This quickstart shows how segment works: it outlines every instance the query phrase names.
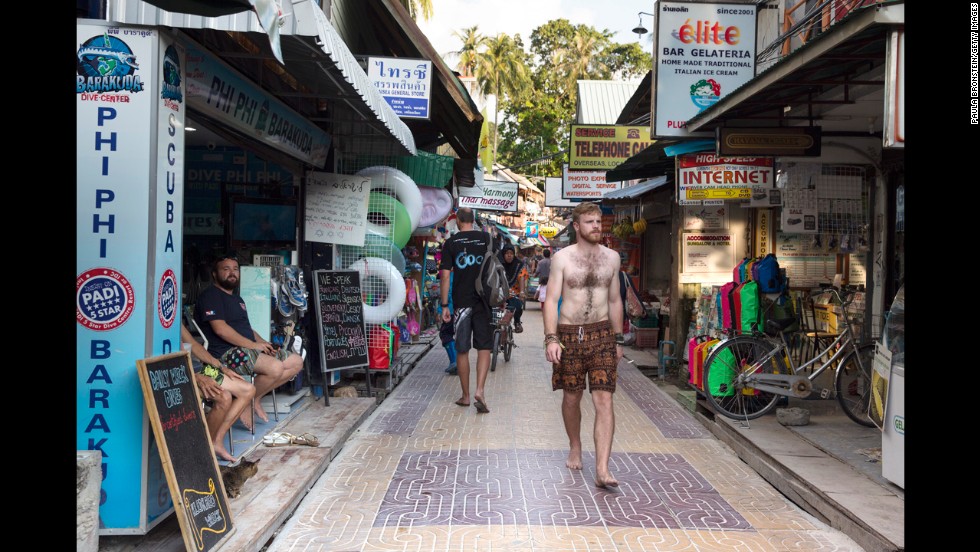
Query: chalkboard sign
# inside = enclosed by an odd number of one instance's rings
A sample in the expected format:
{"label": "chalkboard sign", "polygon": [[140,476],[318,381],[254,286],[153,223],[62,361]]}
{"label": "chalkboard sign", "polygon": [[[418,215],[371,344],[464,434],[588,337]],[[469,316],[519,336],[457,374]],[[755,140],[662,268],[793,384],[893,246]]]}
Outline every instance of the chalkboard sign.
{"label": "chalkboard sign", "polygon": [[359,273],[355,271],[341,271],[319,270],[314,272],[315,278],[317,320],[322,371],[326,372],[368,365],[368,352]]}
{"label": "chalkboard sign", "polygon": [[233,526],[222,479],[204,417],[202,403],[198,394],[189,352],[179,352],[137,361],[137,369],[150,419],[187,551],[198,552],[216,550],[233,531]]}

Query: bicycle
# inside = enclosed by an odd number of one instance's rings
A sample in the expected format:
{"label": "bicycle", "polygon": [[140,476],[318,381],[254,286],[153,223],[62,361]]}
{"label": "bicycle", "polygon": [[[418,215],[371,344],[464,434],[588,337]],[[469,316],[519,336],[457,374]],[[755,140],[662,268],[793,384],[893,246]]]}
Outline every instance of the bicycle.
{"label": "bicycle", "polygon": [[[746,421],[760,417],[773,409],[781,396],[806,398],[814,392],[814,380],[829,368],[836,365],[834,377],[834,390],[837,401],[851,420],[863,426],[875,427],[868,415],[868,408],[872,390],[871,374],[875,348],[873,343],[858,344],[846,308],[852,301],[857,288],[848,285],[842,288],[829,287],[815,293],[832,293],[843,314],[838,321],[842,329],[833,340],[799,367],[794,364],[784,330],[796,322],[796,318],[767,320],[765,333],[759,331],[727,337],[717,344],[705,359],[703,369],[704,393],[708,403],[719,413],[732,419]],[[828,398],[829,390],[822,387],[819,391],[821,398]],[[801,375],[802,371],[818,365],[809,375]]]}
{"label": "bicycle", "polygon": [[515,347],[514,336],[513,316],[511,315],[505,324],[501,324],[502,320],[506,316],[508,312],[505,305],[492,310],[493,340],[490,367],[491,372],[495,371],[497,361],[498,353],[502,351],[504,355],[504,360],[509,362],[511,358],[513,348]]}

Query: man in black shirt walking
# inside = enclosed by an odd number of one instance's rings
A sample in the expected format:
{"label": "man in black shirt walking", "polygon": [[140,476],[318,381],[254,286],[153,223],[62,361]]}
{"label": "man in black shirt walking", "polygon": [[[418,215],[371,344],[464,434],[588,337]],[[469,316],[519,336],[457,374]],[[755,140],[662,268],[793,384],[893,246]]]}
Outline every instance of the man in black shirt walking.
{"label": "man in black shirt walking", "polygon": [[[486,403],[484,389],[489,370],[492,342],[491,319],[489,308],[477,293],[475,284],[491,238],[488,233],[472,229],[475,218],[472,209],[463,207],[457,211],[457,221],[460,231],[449,238],[443,243],[440,270],[442,318],[444,322],[454,321],[457,369],[463,394],[456,404],[462,406],[470,406],[470,364],[468,354],[471,346],[477,348],[477,382],[472,402],[480,414],[489,412]],[[450,272],[453,278],[452,293],[454,312],[449,312]]]}

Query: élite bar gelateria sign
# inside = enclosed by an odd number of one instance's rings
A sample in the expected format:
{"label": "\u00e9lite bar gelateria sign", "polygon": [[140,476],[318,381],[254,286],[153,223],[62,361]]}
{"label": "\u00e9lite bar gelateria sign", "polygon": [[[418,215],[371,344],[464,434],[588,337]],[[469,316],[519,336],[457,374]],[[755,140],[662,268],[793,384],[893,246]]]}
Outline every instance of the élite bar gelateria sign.
{"label": "\u00e9lite bar gelateria sign", "polygon": [[772,156],[821,156],[821,127],[753,128],[733,128],[717,127],[716,132],[716,150],[718,155],[726,156],[745,155]]}

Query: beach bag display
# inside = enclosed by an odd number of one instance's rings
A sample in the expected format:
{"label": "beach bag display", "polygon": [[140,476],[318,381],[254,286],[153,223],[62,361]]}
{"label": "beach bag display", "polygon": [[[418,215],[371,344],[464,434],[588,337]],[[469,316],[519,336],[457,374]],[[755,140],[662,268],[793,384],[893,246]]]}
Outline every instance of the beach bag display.
{"label": "beach bag display", "polygon": [[753,275],[752,279],[758,282],[759,286],[759,291],[763,293],[780,293],[786,289],[786,280],[785,271],[781,269],[775,255],[770,253],[753,264],[751,269]]}
{"label": "beach bag display", "polygon": [[758,282],[751,280],[740,285],[738,289],[739,299],[739,327],[743,333],[749,333],[763,330],[764,314]]}
{"label": "beach bag display", "polygon": [[385,325],[377,325],[371,324],[368,333],[368,356],[370,369],[389,369],[393,355],[393,345],[392,340],[393,334],[390,327]]}
{"label": "beach bag display", "polygon": [[[707,375],[707,380],[704,384],[703,390],[715,397],[726,397],[734,395],[734,390],[730,384],[734,379],[738,366],[735,357],[730,348],[724,348],[713,360],[711,366],[711,370]],[[705,359],[712,352],[708,350],[705,355]],[[718,343],[713,343],[710,347],[714,347]]]}
{"label": "beach bag display", "polygon": [[742,327],[741,320],[741,290],[745,283],[744,281],[733,288],[732,289],[729,296],[732,309],[732,328],[740,331]]}
{"label": "beach bag display", "polygon": [[732,293],[737,285],[734,281],[721,286],[719,294],[720,310],[721,327],[727,330],[734,328],[735,313]]}
{"label": "beach bag display", "polygon": [[749,261],[748,257],[741,260],[733,269],[733,280],[737,285],[745,281],[746,281],[746,265]]}
{"label": "beach bag display", "polygon": [[690,339],[688,343],[688,364],[689,378],[688,383],[699,389],[703,389],[703,362],[704,358],[700,349],[702,345],[710,341],[718,341],[713,339],[708,335],[699,335]]}

